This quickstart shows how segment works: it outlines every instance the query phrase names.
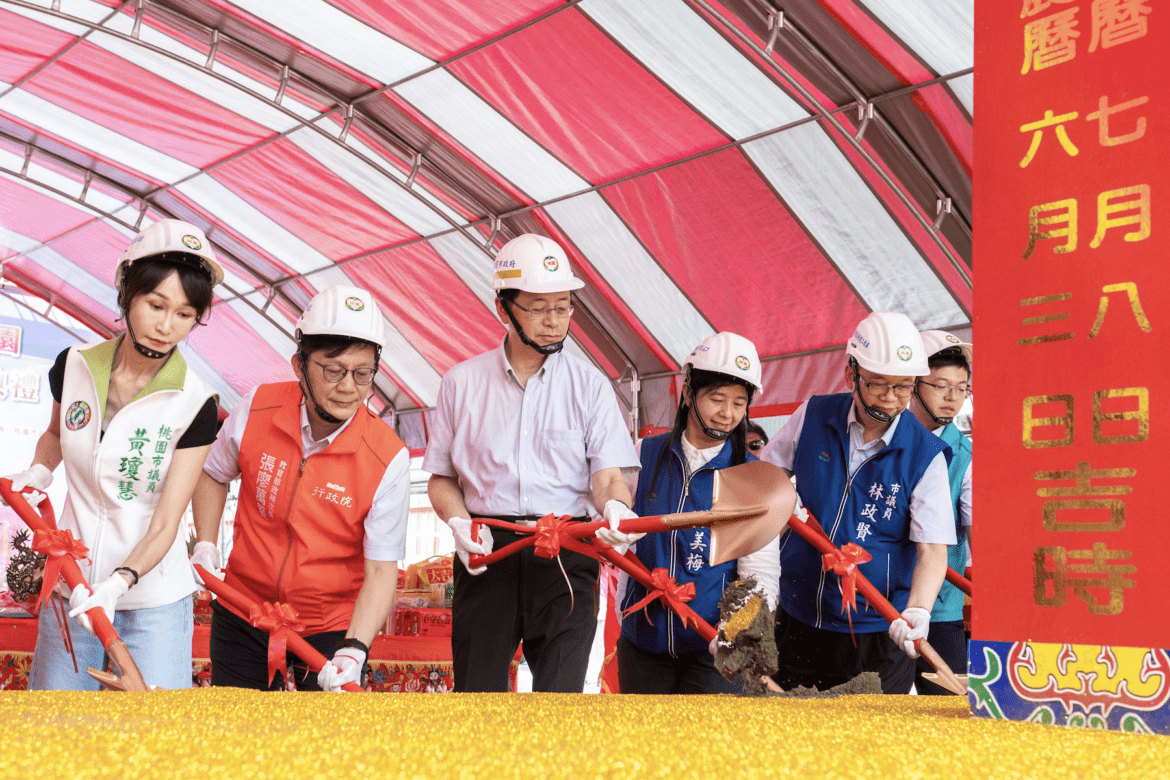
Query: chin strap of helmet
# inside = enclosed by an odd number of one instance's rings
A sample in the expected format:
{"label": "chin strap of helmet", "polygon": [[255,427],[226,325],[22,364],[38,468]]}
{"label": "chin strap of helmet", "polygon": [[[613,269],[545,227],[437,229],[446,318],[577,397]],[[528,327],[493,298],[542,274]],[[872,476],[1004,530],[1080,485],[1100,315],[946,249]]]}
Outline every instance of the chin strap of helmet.
{"label": "chin strap of helmet", "polygon": [[[953,422],[954,416],[944,417],[936,416],[921,395],[919,388],[921,380],[916,380],[914,388],[914,395],[918,400],[929,417],[938,425],[944,426]],[[958,357],[963,359],[963,365],[967,370],[969,376],[970,368],[960,347],[949,347],[938,352],[931,356],[932,360],[935,356],[952,357]]]}
{"label": "chin strap of helmet", "polygon": [[133,345],[137,352],[148,359],[158,360],[167,358],[177,347],[177,345],[166,352],[162,352],[150,349],[138,342],[133,332],[131,324],[128,316],[124,316],[128,334]]}
{"label": "chin strap of helmet", "polygon": [[342,424],[343,420],[329,413],[316,399],[311,389],[311,383],[307,381],[307,375],[308,373],[306,355],[299,350],[297,356],[300,362],[302,377],[298,379],[298,385],[303,395],[312,402],[315,411],[318,417],[324,422],[331,425]]}
{"label": "chin strap of helmet", "polygon": [[697,409],[697,403],[693,388],[691,384],[691,368],[689,363],[686,367],[686,385],[690,408],[692,414],[705,435],[710,439],[714,441],[725,441],[731,436],[731,431],[726,431],[710,428],[702,418]]}
{"label": "chin strap of helmet", "polygon": [[924,401],[919,389],[919,382],[916,381],[913,393],[927,414],[937,425],[944,426],[953,422],[954,416],[940,417],[935,415],[928,404]]}
{"label": "chin strap of helmet", "polygon": [[855,397],[862,406],[867,415],[872,419],[883,424],[891,423],[899,415],[886,413],[868,404],[864,399],[864,395],[861,389],[861,379],[859,373],[859,367],[856,359],[850,356],[849,362],[853,372],[854,386]]}
{"label": "chin strap of helmet", "polygon": [[542,346],[531,340],[520,325],[512,310],[512,301],[506,298],[500,297],[503,303],[503,307],[512,325],[522,342],[539,353],[545,355],[551,355],[561,351],[564,344],[564,339],[549,345]]}

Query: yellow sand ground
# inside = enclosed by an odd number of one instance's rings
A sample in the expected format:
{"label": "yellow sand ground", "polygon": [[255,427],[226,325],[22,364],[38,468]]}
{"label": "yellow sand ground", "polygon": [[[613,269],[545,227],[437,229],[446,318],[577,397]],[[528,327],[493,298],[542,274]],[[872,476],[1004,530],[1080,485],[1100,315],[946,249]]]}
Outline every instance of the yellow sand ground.
{"label": "yellow sand ground", "polygon": [[1170,778],[1170,738],[1120,734],[973,719],[963,698],[855,696],[832,700],[747,699],[728,696],[636,696],[537,694],[460,694],[440,695],[256,693],[222,688],[140,694],[118,693],[0,692],[0,718],[5,734],[0,779],[91,778],[237,780],[321,778],[508,778],[593,777],[728,780],[735,778],[948,778]]}

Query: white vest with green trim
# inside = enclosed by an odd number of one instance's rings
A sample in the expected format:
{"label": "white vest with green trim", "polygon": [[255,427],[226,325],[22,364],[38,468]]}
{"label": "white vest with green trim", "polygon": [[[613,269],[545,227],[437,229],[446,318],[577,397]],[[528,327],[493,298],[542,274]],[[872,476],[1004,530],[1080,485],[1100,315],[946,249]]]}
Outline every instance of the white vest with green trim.
{"label": "white vest with green trim", "polygon": [[[119,339],[71,347],[66,360],[60,407],[61,446],[68,490],[58,526],[69,530],[89,548],[88,560],[79,561],[84,576],[92,585],[108,578],[143,538],[160,499],[176,445],[207,400],[217,394],[189,368],[177,349],[140,393],[108,421],[104,438],[101,433],[112,363]],[[185,536],[181,528],[164,558],[118,601],[117,610],[150,608],[170,604],[193,593],[196,587],[188,560]]]}

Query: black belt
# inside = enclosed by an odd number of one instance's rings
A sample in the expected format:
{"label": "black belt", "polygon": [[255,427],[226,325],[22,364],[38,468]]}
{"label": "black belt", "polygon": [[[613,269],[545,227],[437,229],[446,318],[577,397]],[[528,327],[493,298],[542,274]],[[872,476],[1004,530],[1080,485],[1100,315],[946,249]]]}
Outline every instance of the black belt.
{"label": "black belt", "polygon": [[[500,515],[478,514],[477,517],[502,521],[533,527],[545,515]],[[572,517],[571,521],[580,522],[584,522],[589,520],[588,516]]]}

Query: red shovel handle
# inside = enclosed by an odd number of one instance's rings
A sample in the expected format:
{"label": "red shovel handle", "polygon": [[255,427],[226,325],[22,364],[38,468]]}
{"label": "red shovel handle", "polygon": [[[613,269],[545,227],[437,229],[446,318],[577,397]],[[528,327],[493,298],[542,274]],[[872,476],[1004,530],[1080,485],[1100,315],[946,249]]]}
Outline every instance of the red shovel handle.
{"label": "red shovel handle", "polygon": [[[611,563],[629,575],[646,588],[648,592],[654,589],[650,573],[640,559],[630,552],[620,556],[612,547],[600,548],[582,544],[581,547],[589,547],[591,556]],[[692,623],[696,631],[709,643],[717,636],[717,630],[694,611],[689,605],[682,603],[677,608],[671,607],[683,619]]]}
{"label": "red shovel handle", "polygon": [[476,568],[493,564],[524,548],[534,546],[536,541],[534,536],[527,536],[508,545],[498,550],[493,550],[489,555],[481,555],[473,554],[469,555],[469,568]]}
{"label": "red shovel handle", "polygon": [[[822,554],[835,554],[838,550],[813,515],[808,513],[807,522],[794,514],[787,525]],[[919,639],[914,642],[915,648],[935,669],[939,675],[937,683],[957,694],[965,694],[965,688],[958,690],[959,684],[953,672],[941,657],[925,639]],[[892,623],[903,616],[864,575],[857,571],[855,581],[858,590],[868,601],[888,622]]]}
{"label": "red shovel handle", "polygon": [[472,518],[472,523],[470,531],[471,538],[478,541],[479,537],[480,526],[485,525],[490,527],[513,531],[527,536],[487,555],[481,555],[473,554],[469,555],[469,568],[476,568],[493,564],[514,553],[524,548],[535,545],[534,528],[492,518]]}
{"label": "red shovel handle", "polygon": [[[95,634],[121,674],[121,685],[125,690],[146,691],[147,686],[139,670],[102,607],[95,607],[86,612]],[[55,514],[47,495],[35,509],[26,501],[23,494],[32,492],[31,488],[21,492],[12,491],[11,480],[0,477],[0,494],[26,525],[35,531],[51,532],[57,530]],[[65,555],[62,560],[61,575],[72,590],[82,586],[92,592],[75,560]]]}
{"label": "red shovel handle", "polygon": [[[253,606],[259,606],[258,601],[250,596],[228,585],[196,563],[194,569],[202,579],[206,588],[214,594],[243,614],[249,614]],[[300,636],[290,631],[287,636],[287,643],[290,649],[314,671],[319,673],[328,660]],[[350,692],[360,692],[364,690],[356,683],[349,682],[343,685],[343,689]]]}
{"label": "red shovel handle", "polygon": [[946,580],[951,583],[968,596],[972,596],[972,581],[968,578],[960,574],[952,568],[948,567],[946,573]]}
{"label": "red shovel handle", "polygon": [[[469,556],[469,568],[475,568],[492,564],[520,550],[535,545],[535,527],[524,526],[490,518],[472,518],[471,535],[473,539],[478,539],[479,527],[483,525],[518,532],[527,536],[487,555],[483,556],[473,554]],[[661,516],[649,516],[621,520],[620,529],[623,533],[645,533],[667,531],[680,527],[668,525],[661,520]],[[580,540],[593,536],[598,529],[610,527],[607,522],[576,522],[562,533],[566,536]],[[601,557],[590,552],[591,557],[600,559]]]}
{"label": "red shovel handle", "polygon": [[[591,536],[600,528],[609,526],[604,522],[574,523],[561,542],[562,548],[614,564],[649,590],[654,590],[650,572],[636,556],[628,552],[623,556],[609,546],[596,545],[582,540]],[[472,539],[478,539],[478,528],[480,524],[516,531],[528,535],[486,556],[470,555],[469,560],[471,568],[493,563],[526,547],[535,545],[535,528],[488,518],[473,518],[471,529]],[[683,602],[676,610],[680,616],[690,621],[701,636],[709,642],[716,637],[717,630]],[[621,521],[622,532],[662,531],[671,529],[656,516]]]}

